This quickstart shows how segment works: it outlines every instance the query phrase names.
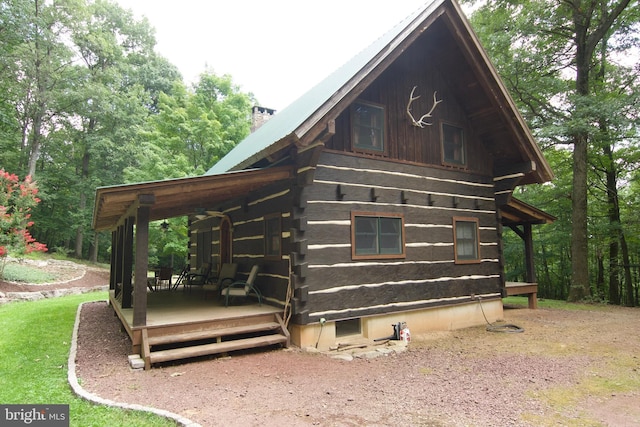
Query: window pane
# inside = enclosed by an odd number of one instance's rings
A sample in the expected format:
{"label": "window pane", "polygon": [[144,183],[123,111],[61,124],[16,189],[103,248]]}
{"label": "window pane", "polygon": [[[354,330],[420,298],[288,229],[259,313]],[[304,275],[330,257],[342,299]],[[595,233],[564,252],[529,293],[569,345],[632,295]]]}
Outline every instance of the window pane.
{"label": "window pane", "polygon": [[401,222],[400,218],[379,218],[380,236],[380,254],[402,254],[402,249]]}
{"label": "window pane", "polygon": [[442,145],[444,162],[449,163],[461,164],[462,165],[466,163],[464,146],[463,129],[455,126],[443,124],[442,127]]}
{"label": "window pane", "polygon": [[378,245],[377,238],[377,219],[372,217],[356,217],[355,221],[356,253],[357,255],[372,254],[376,254]]}
{"label": "window pane", "polygon": [[473,260],[478,259],[477,225],[475,222],[465,221],[456,221],[456,244],[457,258],[464,260]]}
{"label": "window pane", "polygon": [[267,218],[265,225],[265,255],[270,256],[275,256],[277,257],[281,255],[281,241],[280,218],[278,217]]}
{"label": "window pane", "polygon": [[356,103],[353,108],[353,130],[354,146],[357,148],[379,151],[384,151],[384,109],[376,106],[360,103]]}

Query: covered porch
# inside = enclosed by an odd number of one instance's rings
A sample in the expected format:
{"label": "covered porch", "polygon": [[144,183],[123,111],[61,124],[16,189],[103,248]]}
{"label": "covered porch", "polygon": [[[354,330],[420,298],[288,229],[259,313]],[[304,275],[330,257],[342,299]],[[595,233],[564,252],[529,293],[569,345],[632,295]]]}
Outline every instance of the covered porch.
{"label": "covered porch", "polygon": [[93,224],[95,231],[110,230],[112,234],[110,289],[109,300],[117,316],[132,340],[132,351],[144,359],[146,369],[155,363],[273,344],[289,345],[289,334],[285,325],[283,309],[256,303],[225,307],[214,294],[208,296],[197,289],[192,293],[175,290],[153,291],[148,282],[149,266],[149,222],[179,216],[195,217],[198,213],[223,201],[238,199],[270,183],[290,179],[293,174],[291,167],[284,166],[263,170],[250,170],[211,176],[204,176],[99,188],[97,190]]}
{"label": "covered porch", "polygon": [[555,217],[531,205],[512,197],[506,205],[502,207],[500,211],[502,220],[502,225],[507,226],[511,229],[523,240],[524,248],[525,267],[526,271],[525,282],[505,282],[504,296],[521,295],[526,295],[528,298],[528,307],[531,309],[537,309],[537,293],[538,287],[535,269],[532,230],[532,225],[537,224],[549,224],[555,221]]}

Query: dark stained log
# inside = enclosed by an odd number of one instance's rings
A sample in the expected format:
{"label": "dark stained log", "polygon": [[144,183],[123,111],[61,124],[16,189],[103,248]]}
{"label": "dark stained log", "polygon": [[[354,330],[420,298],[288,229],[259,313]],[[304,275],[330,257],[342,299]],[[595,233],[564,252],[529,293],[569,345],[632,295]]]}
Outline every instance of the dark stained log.
{"label": "dark stained log", "polygon": [[132,308],[132,282],[131,284],[133,267],[133,229],[135,221],[135,217],[127,217],[124,222],[123,230],[122,259],[122,308]]}
{"label": "dark stained log", "polygon": [[298,310],[294,312],[293,319],[294,323],[302,325],[304,325],[309,323],[309,311],[307,310]]}
{"label": "dark stained log", "polygon": [[118,226],[115,231],[115,244],[112,250],[112,256],[114,259],[115,266],[113,268],[114,272],[114,276],[109,280],[114,283],[115,295],[118,299],[122,291],[121,284],[122,284],[123,264],[123,248],[124,226]]}
{"label": "dark stained log", "polygon": [[309,287],[307,286],[303,286],[295,289],[294,293],[294,297],[298,299],[300,303],[304,303],[308,301],[309,294],[308,296]]}
{"label": "dark stained log", "polygon": [[496,177],[503,177],[518,174],[527,174],[531,172],[536,170],[536,164],[532,160],[527,162],[519,163],[507,165],[502,165],[495,168],[493,175]]}
{"label": "dark stained log", "polygon": [[308,242],[306,239],[302,239],[294,242],[293,246],[293,250],[298,254],[303,256],[307,254],[308,246]]}
{"label": "dark stained log", "polygon": [[[457,170],[442,170],[395,162],[390,162],[326,152],[321,156],[316,172],[317,183],[305,189],[309,201],[303,215],[309,222],[303,237],[310,243],[304,260],[292,257],[295,263],[304,262],[309,263],[303,286],[308,286],[309,296],[305,303],[296,298],[294,312],[339,311],[331,319],[338,319],[391,312],[406,309],[395,305],[419,300],[414,308],[448,304],[457,298],[466,298],[472,294],[501,294],[502,284],[497,216],[495,204],[493,176],[473,174]],[[366,267],[358,266],[360,262],[351,260],[351,235],[350,220],[352,211],[402,213],[405,221],[406,258],[400,259],[367,261]],[[484,262],[458,265],[454,263],[453,216],[469,216],[479,219],[480,257]],[[345,195],[342,201],[351,203],[336,203],[336,188],[338,184]],[[374,202],[371,197],[372,188],[376,197]],[[452,207],[453,197],[458,207]],[[401,203],[404,196],[408,203]]]}
{"label": "dark stained log", "polygon": [[116,288],[116,268],[117,246],[117,229],[112,231],[111,236],[111,243],[110,266],[109,289],[114,291]]}
{"label": "dark stained log", "polygon": [[294,267],[294,274],[296,274],[296,276],[302,277],[306,277],[308,273],[308,263],[301,263],[295,266]]}
{"label": "dark stained log", "polygon": [[300,208],[306,208],[307,204],[307,197],[306,192],[303,191],[302,188],[296,188],[295,191],[294,198],[293,203],[294,201],[294,206]]}
{"label": "dark stained log", "polygon": [[134,287],[133,320],[132,327],[146,326],[147,300],[147,274],[148,270],[149,222],[149,214],[150,206],[146,203],[153,203],[153,198],[140,196],[141,205],[137,209],[135,244],[136,248],[135,282]]}
{"label": "dark stained log", "polygon": [[525,239],[525,235],[524,233],[518,226],[514,225],[509,225],[510,229],[516,233],[520,238],[524,240]]}
{"label": "dark stained log", "polygon": [[536,283],[537,281],[535,270],[534,257],[534,253],[532,233],[532,224],[524,224],[524,231],[525,237],[524,241],[525,247],[525,256],[526,272],[527,276],[526,279],[528,283]]}

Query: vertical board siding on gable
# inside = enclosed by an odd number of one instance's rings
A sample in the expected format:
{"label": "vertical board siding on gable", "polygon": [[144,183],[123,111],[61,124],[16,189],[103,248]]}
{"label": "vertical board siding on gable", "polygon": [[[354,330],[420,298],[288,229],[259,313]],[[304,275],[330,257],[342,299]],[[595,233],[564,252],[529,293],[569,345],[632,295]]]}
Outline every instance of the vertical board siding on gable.
{"label": "vertical board siding on gable", "polygon": [[[258,192],[251,194],[247,200],[241,200],[222,209],[231,219],[233,231],[232,235],[233,243],[233,262],[238,263],[238,280],[246,280],[253,264],[258,264],[260,268],[256,280],[257,286],[264,295],[265,302],[274,305],[284,305],[289,284],[289,258],[290,246],[288,237],[291,226],[290,207],[292,200],[292,194],[287,186],[279,185],[272,185]],[[282,235],[282,258],[278,260],[264,260],[264,216],[275,213],[281,213]]]}
{"label": "vertical board siding on gable", "polygon": [[[459,99],[449,87],[458,83],[441,74],[438,64],[439,58],[436,53],[440,48],[430,28],[374,81],[360,94],[359,99],[379,104],[385,108],[387,129],[385,141],[388,148],[388,159],[403,162],[431,165],[441,167],[442,157],[440,142],[440,126],[443,121],[464,128],[468,162],[467,169],[483,175],[491,175],[493,162],[482,142],[474,131],[474,126],[467,116],[468,106],[474,99]],[[350,109],[346,108],[336,119],[336,134],[325,144],[328,149],[352,153],[351,140]],[[433,103],[433,93],[437,90],[437,99],[443,100],[432,113],[433,117],[425,120],[433,125],[421,128],[414,126],[406,111],[411,92],[414,85],[416,89],[414,96],[421,96],[411,104],[412,114],[416,120],[429,111]]]}
{"label": "vertical board siding on gable", "polygon": [[[498,227],[491,178],[457,172],[432,169],[337,154],[328,152],[322,155],[316,171],[314,185],[306,189],[308,205],[306,210],[309,266],[306,281],[309,287],[310,317],[345,318],[454,302],[460,298],[474,294],[496,294],[500,292],[501,276]],[[350,211],[358,211],[403,214],[405,223],[406,259],[352,261]],[[478,218],[480,228],[480,263],[461,265],[454,264],[454,251],[452,219],[455,215]],[[339,183],[344,194],[342,200],[338,200],[336,189]],[[376,200],[371,201],[371,188],[375,188]],[[401,198],[402,190],[406,199],[404,204]],[[457,198],[457,206],[453,206],[453,197]]]}

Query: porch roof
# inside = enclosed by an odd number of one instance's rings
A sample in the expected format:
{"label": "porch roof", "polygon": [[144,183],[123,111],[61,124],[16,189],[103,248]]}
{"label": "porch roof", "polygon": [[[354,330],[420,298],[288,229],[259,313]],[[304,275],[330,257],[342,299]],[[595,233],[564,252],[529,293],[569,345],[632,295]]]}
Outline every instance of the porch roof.
{"label": "porch roof", "polygon": [[511,225],[534,224],[549,224],[554,222],[557,218],[535,207],[513,197],[512,197],[508,203],[501,207],[500,211],[502,218],[502,224],[507,226]]}
{"label": "porch roof", "polygon": [[191,177],[104,187],[97,188],[92,226],[97,231],[115,229],[127,216],[135,216],[135,209],[142,204],[150,205],[150,221],[196,213],[200,209],[206,209],[223,201],[236,198],[274,182],[293,178],[294,172],[290,165],[270,168],[247,170],[215,175]]}

